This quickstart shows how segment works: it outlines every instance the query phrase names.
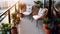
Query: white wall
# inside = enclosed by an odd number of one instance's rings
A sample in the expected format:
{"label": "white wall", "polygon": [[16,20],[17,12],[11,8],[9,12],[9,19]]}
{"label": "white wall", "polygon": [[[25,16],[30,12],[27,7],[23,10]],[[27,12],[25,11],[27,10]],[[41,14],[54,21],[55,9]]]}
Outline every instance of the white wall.
{"label": "white wall", "polygon": [[[20,0],[21,3],[30,4],[34,5],[34,1],[39,1],[37,0]],[[42,1],[44,0],[39,0]]]}
{"label": "white wall", "polygon": [[15,4],[15,2],[19,1],[17,0],[0,0],[0,7],[4,7],[8,5],[9,6],[13,6],[11,5]]}
{"label": "white wall", "polygon": [[[39,1],[37,0],[20,0],[21,3],[31,4],[34,5],[34,1]],[[7,2],[10,7],[12,5],[17,1],[19,0],[0,0],[0,2],[8,1],[9,2]],[[57,2],[55,3],[60,2],[60,0],[54,0]],[[0,3],[0,5],[1,6],[4,6],[2,5],[1,4],[3,3]],[[43,0],[39,0],[42,1],[43,3]]]}
{"label": "white wall", "polygon": [[0,8],[7,8],[8,6],[8,2],[6,1],[0,1]]}
{"label": "white wall", "polygon": [[[32,4],[34,4],[34,1],[39,1],[37,0],[20,0],[21,3]],[[55,3],[60,2],[60,0],[53,0],[57,2]],[[43,0],[39,0],[42,1],[43,3]],[[50,0],[45,0],[48,1]]]}

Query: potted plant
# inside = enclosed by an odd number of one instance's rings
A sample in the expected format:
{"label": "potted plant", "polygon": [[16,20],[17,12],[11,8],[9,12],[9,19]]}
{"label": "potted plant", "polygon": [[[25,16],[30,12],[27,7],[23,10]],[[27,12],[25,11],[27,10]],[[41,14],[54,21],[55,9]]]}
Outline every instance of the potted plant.
{"label": "potted plant", "polygon": [[2,27],[1,28],[2,34],[9,34],[7,32],[11,33],[11,24],[5,23],[7,24],[2,23]]}
{"label": "potted plant", "polygon": [[58,34],[60,34],[60,18],[56,17],[55,20],[55,22],[57,23],[56,26],[57,24]]}
{"label": "potted plant", "polygon": [[12,34],[17,34],[17,29],[16,25],[19,24],[20,20],[20,16],[19,18],[18,13],[14,12],[13,14],[12,12],[12,17],[14,25],[13,26],[11,30],[12,32]]}
{"label": "potted plant", "polygon": [[46,34],[50,34],[51,32],[51,30],[46,28],[50,22],[51,21],[47,18],[44,18],[43,20],[44,24],[43,22],[43,28]]}
{"label": "potted plant", "polygon": [[39,8],[40,8],[40,7],[43,3],[40,1],[34,1],[36,7]]}
{"label": "potted plant", "polygon": [[13,14],[12,12],[12,17],[14,25],[17,25],[20,21],[20,19],[18,18],[20,18],[16,12],[14,12]]}

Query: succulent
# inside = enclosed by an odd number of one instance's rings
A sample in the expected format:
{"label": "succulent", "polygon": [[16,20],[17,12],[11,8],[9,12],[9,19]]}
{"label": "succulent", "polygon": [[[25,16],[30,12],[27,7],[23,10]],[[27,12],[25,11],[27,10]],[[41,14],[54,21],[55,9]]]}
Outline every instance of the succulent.
{"label": "succulent", "polygon": [[51,21],[47,18],[44,18],[43,21],[43,22],[47,24]]}

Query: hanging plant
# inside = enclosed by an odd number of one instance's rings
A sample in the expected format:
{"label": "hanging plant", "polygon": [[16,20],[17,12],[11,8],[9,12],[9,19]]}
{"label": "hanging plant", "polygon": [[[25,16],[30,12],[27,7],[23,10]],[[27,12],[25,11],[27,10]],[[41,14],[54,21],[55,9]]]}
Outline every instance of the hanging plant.
{"label": "hanging plant", "polygon": [[40,8],[40,7],[43,3],[40,1],[34,1],[36,7]]}

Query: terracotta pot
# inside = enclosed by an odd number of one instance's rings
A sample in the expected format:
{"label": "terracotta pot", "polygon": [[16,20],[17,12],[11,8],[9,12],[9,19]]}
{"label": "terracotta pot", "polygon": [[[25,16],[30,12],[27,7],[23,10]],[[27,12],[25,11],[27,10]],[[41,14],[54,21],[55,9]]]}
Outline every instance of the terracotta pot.
{"label": "terracotta pot", "polygon": [[51,32],[51,30],[47,29],[46,28],[47,24],[43,24],[43,28],[46,34],[50,34]]}
{"label": "terracotta pot", "polygon": [[20,13],[20,17],[23,18],[24,16],[24,14]]}
{"label": "terracotta pot", "polygon": [[17,27],[13,26],[15,27],[12,27],[11,34],[17,34]]}

